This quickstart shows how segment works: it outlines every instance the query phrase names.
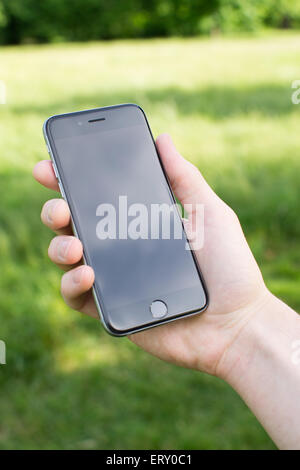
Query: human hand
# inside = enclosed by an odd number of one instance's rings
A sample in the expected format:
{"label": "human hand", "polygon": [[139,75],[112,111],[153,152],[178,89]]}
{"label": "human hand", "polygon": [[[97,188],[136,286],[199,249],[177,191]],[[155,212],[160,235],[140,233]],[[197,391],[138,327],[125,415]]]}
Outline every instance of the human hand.
{"label": "human hand", "polygon": [[[204,242],[203,247],[195,251],[209,294],[209,304],[206,311],[198,315],[182,319],[128,336],[132,341],[150,353],[164,360],[217,375],[222,376],[222,366],[224,359],[241,332],[271,296],[264,283],[259,269],[249,248],[236,215],[214,192],[204,179],[197,168],[180,156],[168,135],[164,134],[158,137],[156,144],[171,185],[175,194],[182,204],[204,204]],[[67,272],[62,276],[61,289],[64,300],[72,308],[97,318],[98,316],[91,289],[94,281],[94,274],[92,268],[82,264],[82,244],[71,232],[69,207],[63,199],[54,199],[46,202],[42,210],[41,216],[43,223],[59,234],[51,241],[48,252],[50,259]],[[35,167],[33,173],[38,182],[51,189],[58,190],[58,185],[50,161],[41,161]]]}

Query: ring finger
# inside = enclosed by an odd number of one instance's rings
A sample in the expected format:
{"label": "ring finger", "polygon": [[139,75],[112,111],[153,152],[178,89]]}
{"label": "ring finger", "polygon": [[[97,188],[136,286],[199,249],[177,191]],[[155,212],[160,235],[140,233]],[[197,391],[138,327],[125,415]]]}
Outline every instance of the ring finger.
{"label": "ring finger", "polygon": [[63,269],[68,270],[78,264],[82,262],[83,249],[80,240],[73,236],[64,235],[60,235],[53,238],[49,245],[48,252],[49,258]]}
{"label": "ring finger", "polygon": [[41,212],[41,219],[43,223],[54,231],[59,234],[72,234],[72,229],[70,223],[70,211],[68,206],[66,202],[62,199],[57,198],[57,199],[48,200],[44,205]]}

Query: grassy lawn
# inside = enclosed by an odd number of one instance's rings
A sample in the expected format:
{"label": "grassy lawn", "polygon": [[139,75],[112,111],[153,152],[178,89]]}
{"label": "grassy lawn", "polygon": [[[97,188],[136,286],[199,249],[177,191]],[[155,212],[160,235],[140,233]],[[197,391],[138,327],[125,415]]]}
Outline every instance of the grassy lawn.
{"label": "grassy lawn", "polygon": [[124,102],[137,102],[145,109],[155,135],[165,131],[171,133],[183,154],[196,163],[213,187],[239,214],[243,227],[270,289],[295,308],[300,309],[300,224],[299,211],[300,189],[300,107],[291,103],[291,81],[299,79],[300,35],[275,35],[258,38],[198,40],[162,40],[0,48],[0,78],[7,84],[7,105],[0,105],[0,252],[1,260],[0,283],[0,338],[7,343],[7,365],[0,368],[0,448],[88,448],[270,449],[274,446],[255,418],[234,392],[221,380],[170,365],[148,356],[126,340],[110,338],[95,321],[73,312],[64,305],[59,292],[60,271],[47,260],[47,247],[52,234],[41,225],[39,215],[42,204],[53,194],[37,185],[30,176],[34,162],[47,157],[41,131],[43,120],[52,114]]}

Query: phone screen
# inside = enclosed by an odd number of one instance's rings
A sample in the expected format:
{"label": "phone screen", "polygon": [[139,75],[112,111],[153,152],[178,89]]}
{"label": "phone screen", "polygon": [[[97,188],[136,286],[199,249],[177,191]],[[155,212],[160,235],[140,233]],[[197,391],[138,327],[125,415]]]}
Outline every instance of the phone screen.
{"label": "phone screen", "polygon": [[78,113],[51,118],[48,122],[48,137],[65,195],[70,207],[75,228],[82,242],[87,263],[93,267],[95,274],[95,291],[106,324],[110,330],[119,333],[144,327],[160,321],[151,310],[152,302],[161,301],[167,307],[163,318],[168,319],[203,309],[206,299],[199,272],[192,253],[189,249],[178,212],[164,210],[175,205],[166,179],[144,114],[139,107],[131,104],[94,111]]}

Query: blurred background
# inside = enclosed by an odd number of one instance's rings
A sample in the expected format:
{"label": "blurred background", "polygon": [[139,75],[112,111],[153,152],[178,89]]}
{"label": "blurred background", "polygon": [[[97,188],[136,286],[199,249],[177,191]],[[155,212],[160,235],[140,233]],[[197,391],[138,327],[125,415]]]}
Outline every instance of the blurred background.
{"label": "blurred background", "polygon": [[126,102],[136,102],[144,108],[154,133],[169,132],[182,153],[199,167],[211,185],[237,213],[269,288],[296,309],[300,309],[300,227],[299,208],[300,186],[300,105],[291,104],[292,82],[300,77],[300,0],[130,0],[126,1],[82,0],[0,0],[0,80],[6,85],[6,104],[0,104],[0,337],[7,345],[7,365],[0,365],[0,449],[41,449],[147,448],[158,449],[271,449],[275,447],[258,422],[236,394],[222,380],[166,364],[147,355],[124,338],[118,339],[108,336],[97,322],[72,311],[63,304],[59,290],[61,272],[47,259],[47,248],[52,235],[41,223],[39,214],[43,203],[56,195],[38,185],[30,175],[36,161],[47,158],[42,132],[43,121],[53,114]]}

